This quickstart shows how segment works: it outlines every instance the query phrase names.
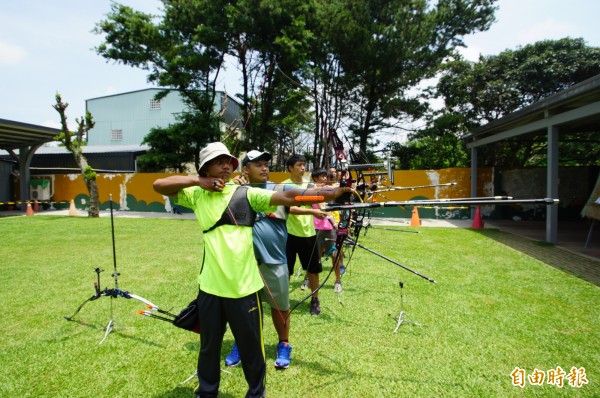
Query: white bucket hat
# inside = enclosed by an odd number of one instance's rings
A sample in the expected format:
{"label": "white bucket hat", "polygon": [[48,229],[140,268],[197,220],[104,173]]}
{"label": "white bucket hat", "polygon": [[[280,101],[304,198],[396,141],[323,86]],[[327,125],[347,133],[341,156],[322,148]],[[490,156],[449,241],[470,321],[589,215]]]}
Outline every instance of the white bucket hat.
{"label": "white bucket hat", "polygon": [[200,162],[199,169],[202,170],[205,165],[210,161],[220,156],[225,155],[231,158],[233,170],[237,169],[239,164],[238,159],[231,155],[227,148],[223,143],[219,142],[210,143],[200,151]]}

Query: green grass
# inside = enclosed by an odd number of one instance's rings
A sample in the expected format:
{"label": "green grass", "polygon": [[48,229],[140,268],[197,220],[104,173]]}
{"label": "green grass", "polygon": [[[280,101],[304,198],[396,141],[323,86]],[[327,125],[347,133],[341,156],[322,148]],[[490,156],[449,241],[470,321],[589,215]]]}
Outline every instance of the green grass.
{"label": "green grass", "polygon": [[[311,318],[306,301],[292,314],[291,335],[293,362],[289,370],[277,371],[272,367],[277,339],[269,317],[265,317],[265,342],[268,356],[267,397],[600,397],[600,296],[598,287],[574,277],[500,243],[473,229],[419,228],[419,234],[372,230],[358,242],[438,281],[435,285],[357,247],[346,275],[340,305],[331,278],[320,292],[323,313]],[[110,218],[38,216],[0,218],[3,242],[0,248],[0,299],[5,311],[0,333],[0,397],[146,397],[161,398],[192,397],[197,381],[180,384],[195,371],[199,341],[198,336],[159,321],[135,315],[142,305],[134,300],[102,298],[87,304],[71,323],[63,319],[94,293],[95,267],[103,268],[102,287],[114,287]],[[189,220],[115,218],[115,235],[120,288],[144,297],[167,309],[180,310],[194,297],[203,241],[196,221]],[[572,367],[585,368],[588,384],[578,388],[553,385],[514,387],[509,373],[518,366],[529,374],[535,369],[548,371],[559,366],[568,373]],[[246,387],[241,366],[222,373],[221,397],[243,397]],[[393,334],[400,309],[421,326],[404,324]],[[292,305],[306,294],[298,289],[302,279],[292,278]],[[111,303],[116,330],[99,346],[111,315]],[[223,347],[224,356],[233,344],[230,332],[226,334]]]}

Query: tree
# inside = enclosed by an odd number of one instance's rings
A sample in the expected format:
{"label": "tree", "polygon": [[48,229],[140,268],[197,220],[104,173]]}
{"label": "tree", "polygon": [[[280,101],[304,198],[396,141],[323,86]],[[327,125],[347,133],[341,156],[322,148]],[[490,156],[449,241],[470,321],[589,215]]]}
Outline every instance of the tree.
{"label": "tree", "polygon": [[307,116],[312,105],[307,99],[307,92],[295,82],[301,82],[314,45],[315,26],[315,0],[242,0],[229,7],[230,29],[236,33],[236,40],[231,42],[231,54],[237,58],[239,68],[242,72],[243,94],[242,101],[247,110],[244,149],[257,148],[266,148],[278,153],[282,152],[280,145],[286,143],[289,150],[300,130],[304,130],[310,120]]}
{"label": "tree", "polygon": [[72,132],[68,129],[66,111],[68,107],[68,103],[63,102],[60,94],[56,94],[55,98],[56,102],[52,107],[60,114],[61,126],[61,131],[54,139],[60,142],[72,153],[77,164],[80,169],[89,194],[89,198],[88,217],[99,217],[99,194],[95,172],[88,162],[82,151],[82,147],[85,143],[85,138],[94,125],[93,118],[88,111],[85,116],[79,119],[76,118],[77,128],[77,132]]}
{"label": "tree", "polygon": [[182,173],[187,171],[187,164],[193,164],[197,172],[200,163],[199,154],[200,150],[204,147],[208,140],[213,141],[218,140],[218,125],[214,124],[205,131],[200,130],[205,126],[211,126],[211,122],[203,120],[204,115],[199,113],[185,113],[177,117],[177,122],[165,128],[152,128],[142,143],[151,145],[149,151],[139,158],[140,169],[146,172],[155,172],[163,170],[171,170]]}
{"label": "tree", "polygon": [[[398,120],[422,116],[425,109],[418,97],[407,93],[424,79],[433,75],[441,62],[461,41],[461,36],[487,28],[493,19],[494,0],[337,0],[163,0],[164,15],[155,17],[115,3],[107,19],[97,24],[96,32],[105,35],[105,40],[96,51],[105,58],[149,71],[148,80],[162,86],[180,90],[190,108],[202,115],[205,131],[213,126],[211,119],[217,81],[226,55],[235,57],[242,72],[243,90],[242,98],[245,115],[243,140],[236,149],[265,148],[283,154],[295,142],[291,138],[300,131],[314,131],[313,157],[320,158],[324,143],[325,120],[345,126],[356,135],[362,153],[367,153],[367,144],[374,133],[394,128]],[[324,102],[317,99],[319,93],[329,96]],[[196,143],[208,137],[199,134]]]}
{"label": "tree", "polygon": [[[133,10],[129,7],[115,4],[107,18],[96,25],[96,33],[105,35],[104,41],[96,50],[102,57],[149,71],[148,80],[161,86],[179,90],[194,116],[180,121],[184,124],[195,121],[194,143],[208,142],[210,135],[220,137],[214,130],[218,117],[213,110],[216,88],[226,55],[236,57],[243,75],[243,89],[244,129],[243,140],[231,149],[234,153],[254,147],[271,149],[281,141],[283,128],[281,122],[284,118],[288,128],[290,119],[306,111],[306,102],[298,98],[298,88],[292,90],[277,70],[282,70],[292,75],[305,64],[310,46],[310,31],[311,2],[299,0],[163,0],[164,10],[163,15],[155,16]],[[160,156],[156,153],[146,157],[148,166],[155,167]],[[289,102],[296,103],[291,112],[282,117],[280,106],[289,110]],[[152,143],[155,137],[161,142],[160,133],[155,130],[147,142]],[[174,128],[183,131],[190,130],[185,125]]]}
{"label": "tree", "polygon": [[[107,18],[96,25],[95,32],[99,34],[105,34],[105,41],[95,49],[104,58],[149,71],[148,80],[162,87],[178,89],[191,113],[180,122],[188,125],[173,128],[185,131],[194,151],[193,156],[197,159],[201,148],[205,143],[220,139],[218,127],[219,115],[215,112],[216,84],[228,46],[226,31],[227,25],[222,16],[221,2],[198,0],[193,1],[172,0],[163,2],[165,15],[158,22],[154,16],[134,10],[129,7],[114,3]],[[156,97],[159,99],[167,95],[168,91],[163,91]],[[153,135],[150,140],[157,136]]]}
{"label": "tree", "polygon": [[[459,115],[464,120],[446,133],[457,137],[477,127],[495,120],[600,73],[600,48],[588,47],[582,39],[565,38],[558,40],[545,40],[512,50],[506,50],[497,55],[483,56],[475,63],[467,61],[458,56],[445,65],[436,88],[438,95],[444,99],[445,107],[437,114],[444,116],[448,114]],[[545,164],[546,141],[542,136],[524,136],[516,139],[506,141],[481,149],[478,158],[483,166],[519,167]],[[569,135],[569,139],[560,140],[561,164],[594,164],[600,157],[600,146],[597,140],[590,141],[590,133],[586,131]],[[428,132],[424,131],[414,139],[422,139]]]}
{"label": "tree", "polygon": [[393,120],[420,117],[425,110],[417,96],[409,94],[409,90],[416,87],[422,80],[433,76],[444,59],[450,55],[455,47],[462,45],[461,36],[480,30],[487,30],[493,20],[494,1],[440,0],[432,4],[426,1],[416,0],[349,0],[342,2],[332,3],[330,15],[331,26],[329,39],[342,68],[350,106],[346,115],[351,121],[350,129],[359,139],[360,152],[366,152],[369,137],[376,132],[393,126]]}
{"label": "tree", "polygon": [[449,131],[455,131],[461,129],[463,121],[462,115],[454,113],[445,113],[445,114],[429,122],[428,127],[410,135],[410,140],[404,145],[397,143],[392,143],[387,146],[393,157],[398,159],[400,169],[436,169],[454,167],[469,167],[469,156],[464,143],[458,135],[446,133]]}

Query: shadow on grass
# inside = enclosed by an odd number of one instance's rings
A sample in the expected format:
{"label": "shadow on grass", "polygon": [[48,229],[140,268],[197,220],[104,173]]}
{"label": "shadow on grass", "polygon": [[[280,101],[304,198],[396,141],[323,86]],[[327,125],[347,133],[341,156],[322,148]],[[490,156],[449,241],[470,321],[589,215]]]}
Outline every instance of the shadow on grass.
{"label": "shadow on grass", "polygon": [[[191,387],[187,387],[177,386],[173,390],[164,392],[164,393],[157,395],[152,398],[189,398],[194,396],[195,389]],[[229,398],[233,398],[233,395],[220,393],[218,397]]]}
{"label": "shadow on grass", "polygon": [[529,239],[511,233],[505,232],[495,229],[474,230],[473,231],[494,240],[522,253],[538,260],[562,271],[594,284],[600,287],[600,264],[596,261],[561,248],[548,242]]}
{"label": "shadow on grass", "polygon": [[[304,367],[309,369],[316,374],[321,374],[334,375],[334,377],[329,377],[327,381],[314,383],[308,386],[305,391],[306,396],[318,396],[329,387],[342,384],[345,380],[349,382],[362,378],[367,378],[371,380],[370,385],[375,385],[380,384],[387,385],[391,384],[400,385],[407,384],[422,385],[424,380],[417,377],[414,378],[400,377],[394,374],[393,369],[397,364],[391,366],[392,370],[389,374],[381,375],[366,374],[362,371],[352,371],[346,367],[342,361],[330,356],[321,356],[321,360],[317,361],[309,361],[295,360],[294,366]],[[464,386],[459,382],[434,382],[428,379],[427,383],[437,385],[446,388],[456,388]],[[323,358],[331,366],[323,366]],[[398,392],[398,396],[402,396],[402,392]]]}
{"label": "shadow on grass", "polygon": [[[131,328],[125,327],[118,324],[113,324],[110,331],[106,337],[108,339],[110,339],[110,336],[115,335],[121,338],[124,338],[138,342],[151,346],[161,348],[165,348],[165,346],[146,339],[141,338],[121,332]],[[102,331],[102,335],[99,335],[99,343],[105,335],[107,329],[107,325],[101,326],[76,319],[65,319],[65,323],[76,323],[89,329],[97,331]],[[71,339],[73,335],[67,335],[69,336],[64,336],[61,340]],[[83,329],[75,333],[80,335],[83,331]]]}

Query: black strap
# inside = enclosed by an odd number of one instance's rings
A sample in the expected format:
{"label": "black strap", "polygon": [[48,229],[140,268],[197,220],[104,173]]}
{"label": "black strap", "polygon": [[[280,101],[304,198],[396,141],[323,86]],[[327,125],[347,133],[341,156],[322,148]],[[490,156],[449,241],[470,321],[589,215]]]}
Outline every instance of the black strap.
{"label": "black strap", "polygon": [[256,213],[252,208],[247,198],[247,191],[248,187],[241,186],[236,189],[220,219],[211,227],[202,233],[207,233],[223,225],[253,226],[256,218]]}

